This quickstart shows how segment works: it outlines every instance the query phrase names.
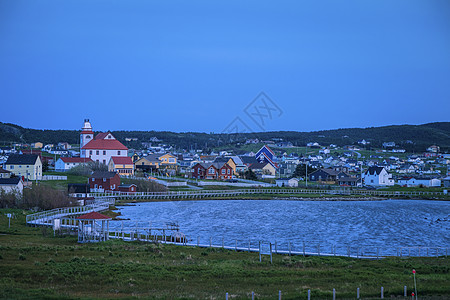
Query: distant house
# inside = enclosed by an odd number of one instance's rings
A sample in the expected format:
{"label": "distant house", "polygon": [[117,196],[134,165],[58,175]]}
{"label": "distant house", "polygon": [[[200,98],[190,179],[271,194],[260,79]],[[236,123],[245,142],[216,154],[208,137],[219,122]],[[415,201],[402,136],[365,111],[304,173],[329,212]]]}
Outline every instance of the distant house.
{"label": "distant house", "polygon": [[70,150],[72,148],[70,144],[66,142],[62,142],[58,143],[58,148],[64,150]]}
{"label": "distant house", "polygon": [[11,178],[11,174],[12,174],[11,172],[0,167],[0,178]]}
{"label": "distant house", "polygon": [[71,169],[80,165],[85,165],[91,162],[93,162],[92,159],[88,158],[74,157],[61,157],[56,161],[55,166],[55,171],[60,172],[65,172]]}
{"label": "distant house", "polygon": [[276,156],[274,152],[266,145],[265,145],[256,153],[255,157],[260,163],[264,163],[265,162],[271,164],[275,170],[278,169],[278,165],[273,161],[276,159]]}
{"label": "distant house", "polygon": [[318,169],[308,175],[310,181],[332,182],[336,183],[340,178],[346,177],[350,177],[349,175],[342,171],[334,169]]}
{"label": "distant house", "polygon": [[0,190],[1,190],[8,193],[12,192],[16,192],[22,194],[23,192],[23,182],[21,178],[22,177],[14,177],[10,178],[0,178]]}
{"label": "distant house", "polygon": [[34,142],[36,143],[32,143],[31,146],[33,148],[38,148],[40,149],[44,147],[42,146],[44,146],[42,142]]}
{"label": "distant house", "polygon": [[428,147],[427,150],[429,152],[435,153],[439,153],[440,151],[440,147],[436,145],[432,145]]}
{"label": "distant house", "polygon": [[443,186],[447,188],[450,187],[450,176],[448,177],[447,177],[443,179],[442,178]]}
{"label": "distant house", "polygon": [[213,162],[215,163],[198,163],[193,166],[192,169],[191,177],[198,179],[207,179],[222,180],[231,179],[233,175],[233,169],[226,163]]}
{"label": "distant house", "polygon": [[90,185],[88,184],[77,184],[69,183],[68,186],[68,192],[69,196],[79,198],[88,198],[90,193]]}
{"label": "distant house", "polygon": [[120,178],[118,174],[114,172],[102,172],[98,171],[93,173],[89,179],[90,191],[93,192],[99,192],[118,191],[118,187],[120,186]]}
{"label": "distant house", "polygon": [[354,186],[358,187],[363,185],[362,184],[361,178],[353,177],[342,177],[338,179],[338,184],[341,186]]}
{"label": "distant house", "polygon": [[394,185],[394,181],[392,178],[392,174],[391,174],[383,167],[375,166],[371,166],[363,175],[364,184],[366,185],[373,186],[392,186]]}
{"label": "distant house", "polygon": [[300,181],[296,178],[280,178],[276,179],[276,186],[283,187],[298,187],[298,182]]}
{"label": "distant house", "polygon": [[260,177],[261,177],[264,175],[275,176],[276,174],[277,169],[275,169],[273,165],[268,162],[260,162],[253,164],[248,168],[251,170],[257,175]]}
{"label": "distant house", "polygon": [[41,160],[38,155],[34,154],[30,155],[24,154],[11,154],[5,164],[5,168],[17,176],[22,177],[29,180],[42,180],[42,164]]}
{"label": "distant house", "polygon": [[117,173],[121,176],[133,176],[134,174],[134,164],[131,157],[120,157],[112,156],[108,164],[108,171]]}
{"label": "distant house", "polygon": [[121,192],[131,193],[135,193],[137,190],[137,186],[135,184],[131,184],[129,185],[120,185],[118,189]]}
{"label": "distant house", "polygon": [[416,176],[414,177],[404,177],[400,179],[397,180],[398,184],[408,186],[410,187],[415,186],[437,187],[441,187],[441,180],[437,178]]}
{"label": "distant house", "polygon": [[159,169],[169,171],[176,171],[178,166],[177,161],[177,157],[169,153],[164,154],[154,153],[156,154],[151,154],[147,156],[142,157],[135,162],[135,168],[140,169],[144,171],[155,171]]}

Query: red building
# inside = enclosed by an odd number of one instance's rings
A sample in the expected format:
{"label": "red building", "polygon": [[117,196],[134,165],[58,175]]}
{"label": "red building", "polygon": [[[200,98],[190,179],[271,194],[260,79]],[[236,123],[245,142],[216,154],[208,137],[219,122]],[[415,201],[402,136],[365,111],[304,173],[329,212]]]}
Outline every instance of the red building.
{"label": "red building", "polygon": [[209,179],[222,180],[231,179],[233,174],[233,168],[226,163],[197,163],[192,169],[192,178],[201,179]]}
{"label": "red building", "polygon": [[93,173],[89,179],[90,191],[93,192],[98,192],[117,191],[119,190],[120,182],[120,177],[117,173],[113,172],[102,172],[98,171]]}
{"label": "red building", "polygon": [[120,185],[118,189],[121,192],[133,193],[137,191],[137,186],[135,184],[132,184],[128,185]]}

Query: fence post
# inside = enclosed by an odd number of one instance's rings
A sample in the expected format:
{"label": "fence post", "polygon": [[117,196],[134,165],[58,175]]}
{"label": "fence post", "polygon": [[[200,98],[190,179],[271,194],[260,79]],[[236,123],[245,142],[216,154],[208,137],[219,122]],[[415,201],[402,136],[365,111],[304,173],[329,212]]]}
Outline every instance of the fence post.
{"label": "fence post", "polygon": [[270,261],[272,265],[272,243],[271,242],[269,243],[270,247]]}
{"label": "fence post", "polygon": [[248,252],[250,252],[251,247],[251,243],[249,239],[248,244]]}
{"label": "fence post", "polygon": [[404,286],[404,297],[407,297],[407,286]]}
{"label": "fence post", "polygon": [[358,286],[357,291],[357,299],[360,299],[360,289]]}
{"label": "fence post", "polygon": [[278,299],[281,300],[282,299],[281,296],[281,290],[279,290],[279,295]]}
{"label": "fence post", "polygon": [[336,298],[336,292],[334,287],[333,289],[333,300],[337,299]]}
{"label": "fence post", "polygon": [[385,288],[381,287],[381,299],[384,299],[384,289]]}
{"label": "fence post", "polygon": [[259,261],[261,262],[262,261],[261,252],[261,241],[259,241]]}
{"label": "fence post", "polygon": [[310,300],[311,298],[311,292],[309,288],[307,294],[307,299]]}
{"label": "fence post", "polygon": [[252,291],[252,298],[250,299],[254,300],[254,291]]}
{"label": "fence post", "polygon": [[318,244],[318,256],[320,256],[320,244]]}
{"label": "fence post", "polygon": [[228,291],[226,294],[226,300],[228,300]]}

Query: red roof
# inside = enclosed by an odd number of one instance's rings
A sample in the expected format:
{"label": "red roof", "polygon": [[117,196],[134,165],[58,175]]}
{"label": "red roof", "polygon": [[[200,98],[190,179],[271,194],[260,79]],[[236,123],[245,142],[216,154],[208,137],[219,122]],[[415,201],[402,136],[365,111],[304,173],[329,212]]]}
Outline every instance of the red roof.
{"label": "red roof", "polygon": [[89,141],[84,147],[83,145],[82,149],[91,149],[110,150],[128,150],[128,148],[122,144],[122,143],[117,140],[97,139]]}
{"label": "red roof", "polygon": [[95,212],[91,212],[78,217],[76,218],[79,220],[108,220],[112,219],[112,218],[99,213],[94,211]]}
{"label": "red roof", "polygon": [[95,138],[96,140],[103,139],[109,134],[111,133],[107,132],[101,132],[103,133],[98,133],[96,137]]}
{"label": "red roof", "polygon": [[123,156],[114,156],[110,158],[112,159],[114,164],[133,164],[132,158],[131,157]]}
{"label": "red roof", "polygon": [[60,157],[61,160],[65,163],[81,163],[92,162],[92,159],[88,158],[72,157]]}

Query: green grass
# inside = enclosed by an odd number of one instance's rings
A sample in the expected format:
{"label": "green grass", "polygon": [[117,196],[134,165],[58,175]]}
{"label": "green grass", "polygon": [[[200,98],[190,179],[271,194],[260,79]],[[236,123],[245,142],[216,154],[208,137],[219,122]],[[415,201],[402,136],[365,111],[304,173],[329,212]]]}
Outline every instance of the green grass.
{"label": "green grass", "polygon": [[[267,255],[260,264],[257,253],[237,252],[219,249],[212,249],[132,242],[112,241],[95,244],[78,244],[75,237],[54,237],[50,229],[25,227],[25,212],[20,210],[0,210],[0,298],[15,299],[70,299],[127,298],[162,299],[224,299],[226,291],[235,299],[248,299],[253,290],[257,299],[276,299],[280,289],[284,299],[306,299],[307,290],[311,289],[313,299],[330,299],[334,287],[338,298],[355,298],[357,287],[361,289],[363,299],[378,298],[381,286],[385,287],[385,298],[403,295],[403,286],[407,285],[410,293],[413,283],[411,269],[417,269],[418,295],[423,299],[444,299],[450,297],[450,266],[448,258],[411,258],[407,259],[391,258],[371,261],[346,258],[330,258],[274,255],[274,261],[271,265]],[[16,216],[10,230],[7,226],[6,212],[14,212]]]}
{"label": "green grass", "polygon": [[47,185],[55,189],[67,191],[68,183],[78,183],[87,184],[88,182],[88,176],[75,175],[67,173],[68,172],[44,172],[44,175],[46,175],[67,176],[67,180],[56,180],[40,181],[41,184]]}

